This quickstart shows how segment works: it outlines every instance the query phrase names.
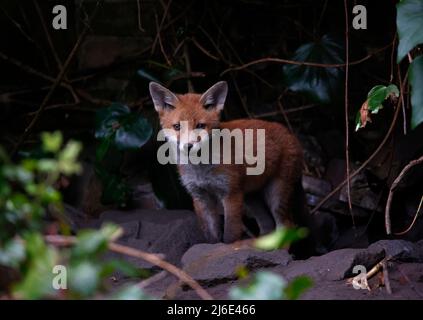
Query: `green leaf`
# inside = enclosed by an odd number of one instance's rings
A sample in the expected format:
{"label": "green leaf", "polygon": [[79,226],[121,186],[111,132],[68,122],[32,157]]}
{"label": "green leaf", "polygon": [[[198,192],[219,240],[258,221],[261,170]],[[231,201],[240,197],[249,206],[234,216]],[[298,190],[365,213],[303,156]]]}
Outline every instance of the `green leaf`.
{"label": "green leaf", "polygon": [[69,286],[73,293],[77,293],[79,296],[85,297],[89,297],[93,295],[97,290],[101,282],[100,273],[100,267],[94,263],[87,260],[84,260],[71,267],[69,273]]}
{"label": "green leaf", "polygon": [[66,175],[70,175],[80,173],[81,169],[80,164],[76,161],[82,149],[82,144],[78,142],[74,141],[69,141],[61,152],[59,153],[58,158],[60,172]]}
{"label": "green leaf", "polygon": [[[284,65],[283,69],[285,81],[289,89],[295,92],[300,92],[309,96],[313,101],[324,103],[328,103],[338,96],[340,92],[339,88],[342,82],[342,78],[344,73],[342,68],[325,68],[308,66],[294,65]],[[296,61],[313,62],[328,64],[338,64],[343,63],[343,47],[339,42],[325,34],[319,41],[305,44],[297,49],[292,59]]]}
{"label": "green leaf", "polygon": [[409,79],[411,86],[411,100],[412,108],[411,125],[412,129],[414,129],[423,122],[423,56],[420,56],[415,59],[410,66]]}
{"label": "green leaf", "polygon": [[144,291],[136,285],[130,285],[132,286],[127,286],[115,293],[111,296],[111,299],[118,300],[153,300],[154,298],[144,293]]}
{"label": "green leaf", "polygon": [[146,278],[149,276],[149,272],[147,270],[137,267],[131,263],[128,262],[124,260],[110,260],[103,265],[102,270],[102,275],[107,276],[108,276],[117,270],[121,272],[126,276],[133,278]]}
{"label": "green leaf", "polygon": [[370,112],[376,114],[379,110],[383,108],[382,104],[386,99],[392,95],[396,97],[400,96],[399,95],[399,91],[397,87],[397,86],[392,84],[387,87],[382,85],[378,85],[374,87],[369,91],[367,100],[368,102],[368,108]]}
{"label": "green leaf", "polygon": [[285,290],[286,284],[284,279],[278,275],[270,272],[266,272],[262,271],[264,272],[259,272],[254,275],[252,281],[246,286],[237,286],[230,289],[229,294],[229,298],[237,300],[278,300],[285,299],[284,288]]}
{"label": "green leaf", "polygon": [[119,124],[119,119],[126,115],[130,114],[130,110],[127,106],[120,104],[115,103],[107,108],[101,109],[96,113],[95,126],[95,137],[99,139],[109,138],[113,135]]}
{"label": "green leaf", "polygon": [[399,37],[399,41],[397,58],[397,62],[400,63],[403,58],[416,46],[423,43],[423,1],[419,0],[403,0],[397,4],[397,28]]}
{"label": "green leaf", "polygon": [[355,131],[357,131],[361,128],[363,128],[366,126],[367,122],[371,122],[370,114],[377,114],[383,107],[383,102],[387,99],[393,97],[399,98],[399,90],[397,86],[392,84],[388,86],[380,85],[374,86],[369,92],[366,100],[356,115],[355,122]]}
{"label": "green leaf", "polygon": [[0,249],[0,265],[16,268],[20,265],[20,263],[24,260],[26,256],[24,244],[21,239],[13,239],[6,243],[5,247]]}
{"label": "green leaf", "polygon": [[313,285],[313,282],[309,277],[305,276],[299,276],[292,280],[285,289],[285,294],[287,299],[292,300],[297,300],[300,296],[302,294],[309,288]]}
{"label": "green leaf", "polygon": [[294,242],[299,240],[307,236],[307,229],[303,228],[296,229],[280,227],[276,229],[276,230],[269,234],[258,238],[255,242],[255,247],[259,249],[266,250],[273,250],[288,246]]}
{"label": "green leaf", "polygon": [[80,231],[77,237],[78,239],[77,243],[72,251],[72,257],[76,259],[84,259],[103,252],[107,249],[108,242],[114,240],[122,234],[122,229],[115,225],[111,224],[107,224],[99,230],[84,230]]}
{"label": "green leaf", "polygon": [[100,144],[96,149],[96,160],[97,162],[101,162],[102,161],[109,150],[112,142],[112,137],[110,137],[102,140],[101,140]]}
{"label": "green leaf", "polygon": [[141,147],[148,141],[152,134],[152,128],[148,121],[139,115],[135,114],[131,114],[130,109],[126,106],[119,104],[114,104],[110,107],[99,111],[96,117],[96,128],[95,137],[101,139],[111,139],[116,147],[120,150],[136,149]]}
{"label": "green leaf", "polygon": [[39,299],[54,295],[55,291],[52,285],[52,281],[54,277],[53,268],[58,262],[58,252],[53,248],[46,245],[41,234],[33,232],[35,233],[27,233],[24,237],[26,245],[26,250],[28,259],[23,279],[13,287],[13,292],[17,298],[26,299]]}
{"label": "green leaf", "polygon": [[52,133],[46,132],[45,132],[41,134],[42,145],[44,151],[49,152],[55,153],[58,152],[62,145],[63,141],[63,137],[60,131],[56,131]]}
{"label": "green leaf", "polygon": [[126,118],[125,121],[122,121],[121,126],[117,129],[115,139],[115,143],[118,149],[123,150],[133,149],[137,149],[141,147],[148,141],[152,134],[152,128],[148,121],[140,116],[136,115],[131,116]]}

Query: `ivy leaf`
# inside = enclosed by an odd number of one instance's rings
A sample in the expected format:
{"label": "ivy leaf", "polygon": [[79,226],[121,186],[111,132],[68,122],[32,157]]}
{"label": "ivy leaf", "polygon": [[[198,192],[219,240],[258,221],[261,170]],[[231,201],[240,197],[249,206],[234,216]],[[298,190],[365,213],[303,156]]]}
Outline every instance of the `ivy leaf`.
{"label": "ivy leaf", "polygon": [[411,95],[412,112],[411,121],[411,125],[412,129],[414,129],[423,122],[423,89],[422,91],[423,85],[423,56],[420,56],[415,59],[410,66],[409,80],[412,88]]}
{"label": "ivy leaf", "polygon": [[285,247],[290,245],[290,244],[303,238],[308,234],[307,229],[303,228],[295,229],[282,227],[276,228],[276,230],[269,234],[261,237],[255,241],[255,247],[259,249],[266,250],[273,250]]}
{"label": "ivy leaf", "polygon": [[152,128],[148,121],[139,115],[132,114],[128,106],[116,103],[107,108],[98,111],[96,118],[96,126],[95,137],[99,139],[111,139],[116,147],[121,150],[135,149],[141,147],[148,141],[152,134]]}
{"label": "ivy leaf", "polygon": [[368,122],[372,122],[371,119],[370,114],[378,114],[379,110],[383,108],[383,102],[387,99],[395,99],[399,97],[399,91],[396,85],[391,84],[390,86],[378,85],[372,88],[369,92],[366,100],[363,104],[360,109],[357,113],[355,121],[356,126],[355,129],[357,132],[360,128],[364,128]]}
{"label": "ivy leaf", "polygon": [[96,113],[95,126],[96,127],[95,132],[95,137],[99,139],[110,138],[115,132],[115,131],[119,125],[119,119],[130,114],[130,110],[127,106],[115,103],[107,108],[101,109]]}
{"label": "ivy leaf", "polygon": [[368,108],[370,112],[374,114],[378,113],[379,110],[383,108],[382,104],[385,100],[391,96],[395,97],[399,97],[399,91],[396,85],[392,84],[388,86],[378,85],[374,87],[369,91],[367,100],[368,104]]}
{"label": "ivy leaf", "polygon": [[397,4],[397,28],[399,37],[399,41],[397,58],[397,62],[400,63],[401,61],[408,53],[411,50],[416,46],[423,43],[423,1],[419,0],[403,0]]}
{"label": "ivy leaf", "polygon": [[152,134],[152,128],[148,121],[140,116],[132,115],[125,118],[122,122],[120,127],[116,130],[115,144],[119,150],[136,149],[141,147],[148,141]]}
{"label": "ivy leaf", "polygon": [[[308,66],[294,65],[285,65],[283,68],[285,82],[290,90],[308,95],[314,101],[324,103],[328,103],[339,94],[339,84],[342,83],[343,72],[343,68],[325,68]],[[299,47],[292,58],[293,60],[298,61],[312,62],[330,64],[338,64],[343,63],[343,47],[339,42],[325,34],[319,41],[305,44]]]}

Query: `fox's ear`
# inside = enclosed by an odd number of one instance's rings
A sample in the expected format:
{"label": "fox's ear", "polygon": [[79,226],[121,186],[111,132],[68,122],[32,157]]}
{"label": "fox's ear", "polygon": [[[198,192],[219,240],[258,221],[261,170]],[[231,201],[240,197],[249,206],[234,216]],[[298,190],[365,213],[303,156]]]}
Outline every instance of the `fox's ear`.
{"label": "fox's ear", "polygon": [[149,87],[150,94],[154,104],[156,111],[172,110],[176,107],[175,106],[178,101],[178,99],[176,95],[166,88],[159,84],[154,82],[150,82]]}
{"label": "fox's ear", "polygon": [[210,88],[201,96],[200,101],[207,110],[210,110],[215,109],[219,111],[223,109],[227,94],[228,90],[228,86],[226,81],[220,81],[214,85]]}

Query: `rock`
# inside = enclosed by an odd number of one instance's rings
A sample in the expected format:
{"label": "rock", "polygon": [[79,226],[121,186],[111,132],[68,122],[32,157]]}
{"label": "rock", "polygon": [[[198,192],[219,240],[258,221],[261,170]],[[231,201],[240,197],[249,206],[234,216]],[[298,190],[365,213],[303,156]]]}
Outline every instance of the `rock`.
{"label": "rock", "polygon": [[302,179],[302,183],[304,191],[311,194],[319,196],[325,196],[329,193],[331,192],[332,188],[329,182],[325,180],[317,178],[312,176],[308,176],[304,175]]}
{"label": "rock", "polygon": [[[112,222],[118,224],[124,229],[124,233],[118,242],[125,245],[138,249],[149,252],[163,255],[166,261],[180,266],[180,259],[187,249],[196,244],[204,241],[203,235],[198,225],[196,216],[193,212],[181,210],[136,210],[127,212],[123,211],[113,210],[102,214],[97,222],[98,227],[101,223]],[[155,267],[146,262],[139,259],[135,259],[123,257],[141,268],[154,269]]]}
{"label": "rock", "polygon": [[341,280],[353,276],[352,271],[355,265],[362,265],[369,269],[384,258],[384,251],[381,247],[379,251],[375,250],[370,252],[365,249],[342,249],[333,251],[325,255],[317,257],[313,257],[302,261],[294,261],[282,270],[282,274],[288,279],[291,279],[297,276],[303,275],[307,275],[311,277],[316,281],[328,281]]}
{"label": "rock", "polygon": [[204,285],[209,286],[233,280],[237,278],[236,272],[239,267],[244,266],[250,271],[258,269],[280,266],[285,266],[293,259],[287,251],[288,250],[260,251],[246,245],[232,244],[230,245],[220,243],[216,244],[198,244],[189,249],[182,258],[183,269],[195,279]]}
{"label": "rock", "polygon": [[402,240],[381,240],[374,243],[365,249],[342,249],[333,251],[318,257],[313,257],[307,260],[298,261],[294,261],[285,268],[282,269],[282,273],[288,278],[292,278],[301,275],[308,275],[319,281],[336,280],[341,280],[353,276],[352,271],[355,265],[363,265],[369,270],[384,258],[389,256],[396,261],[411,262],[423,262],[423,240],[417,243],[413,243]]}
{"label": "rock", "polygon": [[368,250],[371,252],[375,252],[377,251],[384,250],[385,256],[390,257],[395,260],[406,262],[423,262],[423,240],[416,243],[409,242],[404,240],[381,240],[376,242],[369,246]]}

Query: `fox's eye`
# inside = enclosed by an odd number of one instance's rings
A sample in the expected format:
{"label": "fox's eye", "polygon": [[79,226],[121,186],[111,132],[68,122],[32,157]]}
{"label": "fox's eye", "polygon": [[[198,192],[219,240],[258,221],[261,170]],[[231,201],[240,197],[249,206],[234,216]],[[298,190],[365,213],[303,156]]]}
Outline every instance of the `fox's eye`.
{"label": "fox's eye", "polygon": [[179,131],[180,129],[180,124],[178,123],[176,124],[174,124],[173,127],[176,131]]}
{"label": "fox's eye", "polygon": [[207,124],[202,123],[199,123],[196,125],[196,129],[205,129],[206,125]]}
{"label": "fox's eye", "polygon": [[205,104],[204,107],[206,110],[214,108],[215,104],[211,103],[207,103],[209,104]]}
{"label": "fox's eye", "polygon": [[164,103],[164,108],[167,109],[174,109],[176,108],[172,105],[167,103]]}

